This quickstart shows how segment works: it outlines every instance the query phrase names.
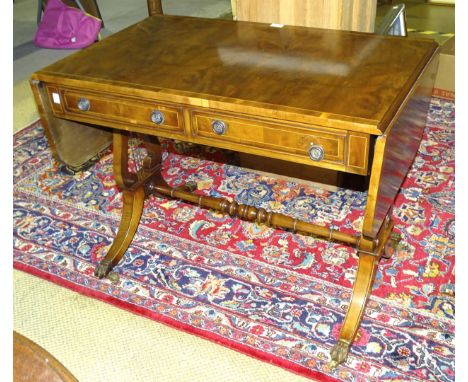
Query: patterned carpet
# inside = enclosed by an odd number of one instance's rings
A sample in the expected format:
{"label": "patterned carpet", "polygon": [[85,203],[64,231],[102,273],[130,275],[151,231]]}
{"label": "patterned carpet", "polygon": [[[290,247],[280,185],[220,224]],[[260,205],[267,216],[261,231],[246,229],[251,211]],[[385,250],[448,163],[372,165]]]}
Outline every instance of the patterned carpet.
{"label": "patterned carpet", "polygon": [[[313,378],[324,380],[362,381],[400,380],[423,381],[454,381],[454,102],[434,97],[427,127],[419,153],[398,197],[394,214],[398,230],[404,237],[391,261],[382,261],[361,328],[346,364],[333,371],[328,368],[329,350],[334,344],[347,307],[357,262],[355,251],[347,247],[245,222],[175,201],[153,197],[147,201],[138,233],[123,262],[115,270],[120,276],[116,282],[93,278],[94,266],[104,255],[117,229],[120,218],[121,196],[115,186],[112,174],[112,156],[107,152],[92,170],[73,176],[61,174],[51,156],[41,127],[38,123],[16,134],[14,140],[14,266],[79,292],[111,303]],[[174,187],[192,179],[203,194],[228,198],[321,224],[329,224],[349,232],[358,232],[367,195],[347,190],[323,191],[285,180],[278,180],[233,166],[171,153],[164,156],[164,177]]]}

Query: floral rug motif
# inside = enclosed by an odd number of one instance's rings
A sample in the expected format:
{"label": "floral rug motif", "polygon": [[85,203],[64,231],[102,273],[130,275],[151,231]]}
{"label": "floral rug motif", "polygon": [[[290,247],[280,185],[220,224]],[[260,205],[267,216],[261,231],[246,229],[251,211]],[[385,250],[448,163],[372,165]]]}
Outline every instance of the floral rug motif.
{"label": "floral rug motif", "polygon": [[[418,155],[404,183],[393,212],[397,230],[404,238],[391,260],[382,260],[360,330],[346,363],[332,371],[328,366],[330,348],[334,345],[348,305],[357,265],[356,251],[350,247],[242,221],[178,201],[155,197],[147,200],[137,235],[122,261],[115,269],[119,280],[98,280],[93,275],[95,265],[105,254],[117,230],[122,202],[112,174],[112,154],[108,151],[92,169],[73,176],[62,174],[52,157],[39,122],[14,136],[14,266],[82,293],[108,302],[211,340],[309,377],[330,381],[454,381],[454,341],[454,181],[454,102],[433,97],[428,122]],[[367,194],[348,190],[327,191],[291,181],[275,179],[249,170],[200,158],[181,155],[170,149],[164,153],[163,175],[172,187],[191,181],[197,182],[199,193],[228,199],[278,212],[352,233],[359,231]]]}

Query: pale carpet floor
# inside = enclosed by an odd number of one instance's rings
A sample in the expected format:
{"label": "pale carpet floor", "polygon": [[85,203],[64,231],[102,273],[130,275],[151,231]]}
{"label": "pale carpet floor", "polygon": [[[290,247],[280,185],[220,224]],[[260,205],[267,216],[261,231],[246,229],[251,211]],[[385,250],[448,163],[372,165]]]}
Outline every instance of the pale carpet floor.
{"label": "pale carpet floor", "polygon": [[286,371],[280,368],[252,358],[195,336],[187,334],[97,300],[86,297],[62,287],[23,272],[14,270],[14,329],[46,349],[68,368],[79,381],[86,382],[174,381],[181,382],[269,382],[280,381],[297,382],[310,380]]}
{"label": "pale carpet floor", "polygon": [[15,133],[23,128],[28,126],[39,119],[39,115],[37,111],[33,95],[28,81],[24,80],[15,85],[13,89],[14,110],[13,115],[13,132]]}

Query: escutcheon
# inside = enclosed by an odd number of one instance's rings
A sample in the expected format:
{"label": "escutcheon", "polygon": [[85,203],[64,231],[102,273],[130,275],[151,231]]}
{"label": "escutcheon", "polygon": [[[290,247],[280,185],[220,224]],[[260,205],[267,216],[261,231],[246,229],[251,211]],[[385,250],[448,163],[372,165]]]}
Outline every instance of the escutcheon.
{"label": "escutcheon", "polygon": [[214,120],[211,125],[213,132],[217,134],[218,135],[222,135],[226,133],[227,129],[227,125],[224,121],[218,120]]}
{"label": "escutcheon", "polygon": [[316,161],[320,161],[323,159],[324,155],[324,150],[322,146],[317,144],[311,144],[311,145],[308,150],[308,153],[311,160]]}
{"label": "escutcheon", "polygon": [[162,112],[158,110],[154,110],[151,114],[151,119],[155,124],[159,125],[163,124],[164,120],[164,115]]}
{"label": "escutcheon", "polygon": [[79,98],[78,103],[77,101],[77,106],[79,110],[84,111],[88,111],[90,108],[90,101],[86,98]]}

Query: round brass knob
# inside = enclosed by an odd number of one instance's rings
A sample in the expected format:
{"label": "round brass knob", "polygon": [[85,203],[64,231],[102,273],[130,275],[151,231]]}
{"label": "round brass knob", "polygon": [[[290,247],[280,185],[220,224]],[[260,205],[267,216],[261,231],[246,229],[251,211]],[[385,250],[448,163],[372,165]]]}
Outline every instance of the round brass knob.
{"label": "round brass knob", "polygon": [[77,106],[79,110],[84,111],[88,111],[90,108],[90,102],[88,99],[84,98],[79,98],[78,103],[77,101]]}
{"label": "round brass knob", "polygon": [[155,124],[159,125],[163,124],[164,120],[164,115],[162,112],[158,110],[154,110],[151,114],[151,119]]}
{"label": "round brass knob", "polygon": [[227,124],[224,122],[220,120],[214,120],[211,124],[211,125],[213,132],[219,135],[222,135],[226,133],[227,129]]}
{"label": "round brass knob", "polygon": [[323,159],[324,155],[324,150],[322,146],[317,144],[311,144],[311,145],[308,150],[308,153],[311,160],[316,161],[320,161]]}

